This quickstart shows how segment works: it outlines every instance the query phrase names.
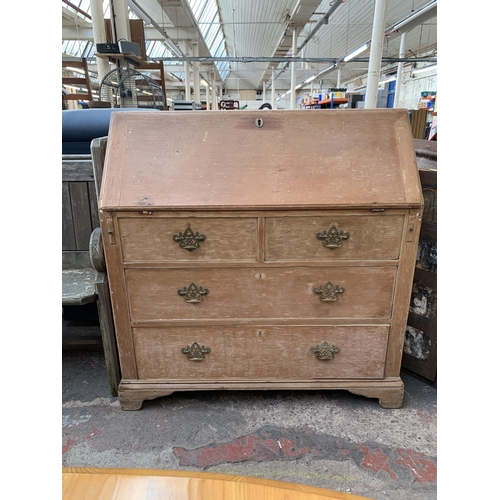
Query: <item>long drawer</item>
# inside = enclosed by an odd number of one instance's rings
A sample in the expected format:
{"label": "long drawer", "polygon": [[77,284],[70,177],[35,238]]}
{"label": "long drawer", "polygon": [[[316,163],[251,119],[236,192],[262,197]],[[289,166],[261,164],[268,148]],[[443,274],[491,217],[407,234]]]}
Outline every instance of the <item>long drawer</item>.
{"label": "long drawer", "polygon": [[385,325],[358,326],[293,326],[253,327],[249,326],[227,327],[205,327],[137,328],[133,330],[138,376],[140,380],[226,380],[243,379],[247,380],[272,379],[304,380],[350,378],[383,378],[389,326]]}
{"label": "long drawer", "polygon": [[378,260],[384,259],[393,260],[399,258],[402,231],[404,222],[404,215],[383,215],[351,216],[347,215],[335,216],[312,216],[268,217],[265,222],[265,261],[328,261],[340,259],[363,259]]}
{"label": "long drawer", "polygon": [[163,320],[196,320],[230,318],[262,319],[277,318],[376,318],[390,319],[392,311],[392,299],[397,267],[310,267],[274,268],[241,268],[138,269],[126,269],[131,321]]}
{"label": "long drawer", "polygon": [[123,258],[124,262],[247,262],[257,261],[258,256],[258,243],[257,218],[245,217],[240,218],[234,217],[208,218],[199,217],[181,218],[159,217],[155,218],[145,217],[127,217],[119,219],[119,228],[121,236]]}

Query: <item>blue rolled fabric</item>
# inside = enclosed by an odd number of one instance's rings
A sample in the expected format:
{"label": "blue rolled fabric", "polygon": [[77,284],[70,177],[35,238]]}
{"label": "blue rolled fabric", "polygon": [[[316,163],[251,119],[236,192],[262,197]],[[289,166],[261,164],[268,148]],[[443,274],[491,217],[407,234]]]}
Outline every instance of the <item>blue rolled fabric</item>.
{"label": "blue rolled fabric", "polygon": [[85,109],[62,110],[62,154],[90,154],[90,145],[92,140],[100,137],[104,137],[108,135],[111,113],[118,112],[160,112],[162,111],[154,108],[91,108]]}

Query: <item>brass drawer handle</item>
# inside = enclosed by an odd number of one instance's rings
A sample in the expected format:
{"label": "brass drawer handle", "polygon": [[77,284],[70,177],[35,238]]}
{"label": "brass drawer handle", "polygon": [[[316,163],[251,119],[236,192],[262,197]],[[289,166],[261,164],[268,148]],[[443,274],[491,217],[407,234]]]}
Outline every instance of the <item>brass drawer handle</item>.
{"label": "brass drawer handle", "polygon": [[200,346],[197,342],[193,342],[192,346],[188,346],[181,348],[181,352],[187,356],[188,360],[193,361],[201,361],[205,359],[205,355],[211,352],[210,348],[203,345]]}
{"label": "brass drawer handle", "polygon": [[317,345],[310,348],[310,352],[316,355],[317,359],[322,361],[326,361],[334,359],[334,354],[338,353],[341,350],[333,344],[331,344],[326,341],[322,343]]}
{"label": "brass drawer handle", "polygon": [[191,283],[188,287],[184,287],[183,289],[178,290],[178,295],[183,296],[186,302],[195,304],[201,302],[203,299],[203,295],[208,295],[209,291],[208,289],[201,287],[196,287],[195,283]]}
{"label": "brass drawer handle", "polygon": [[338,300],[337,294],[342,293],[346,290],[342,287],[337,286],[339,285],[333,285],[330,280],[326,284],[313,288],[313,293],[319,295],[319,299],[324,302],[332,302]]}
{"label": "brass drawer handle", "polygon": [[199,243],[205,241],[206,237],[204,234],[199,234],[199,232],[194,233],[189,224],[184,233],[181,231],[177,234],[173,234],[173,240],[179,244],[181,248],[189,251],[190,252],[198,248],[199,248]]}
{"label": "brass drawer handle", "polygon": [[334,224],[328,230],[324,230],[316,234],[316,237],[318,240],[322,240],[323,245],[327,248],[333,249],[343,246],[342,240],[348,239],[350,235],[349,233],[342,230],[338,230]]}

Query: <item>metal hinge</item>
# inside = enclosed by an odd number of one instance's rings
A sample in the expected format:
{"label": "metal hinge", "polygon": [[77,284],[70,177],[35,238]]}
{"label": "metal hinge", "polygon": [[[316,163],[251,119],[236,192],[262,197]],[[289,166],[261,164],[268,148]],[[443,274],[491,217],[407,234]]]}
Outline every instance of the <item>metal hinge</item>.
{"label": "metal hinge", "polygon": [[106,217],[105,222],[106,220],[106,228],[105,230],[107,234],[109,241],[111,245],[115,245],[116,243],[116,237],[115,233],[114,222],[112,217]]}

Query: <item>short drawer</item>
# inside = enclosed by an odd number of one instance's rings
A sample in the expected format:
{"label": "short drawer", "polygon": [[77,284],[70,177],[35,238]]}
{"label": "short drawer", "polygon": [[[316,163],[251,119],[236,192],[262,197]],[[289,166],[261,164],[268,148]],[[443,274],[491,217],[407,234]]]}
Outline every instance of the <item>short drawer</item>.
{"label": "short drawer", "polygon": [[136,218],[119,218],[119,229],[121,237],[123,258],[124,262],[229,262],[233,261],[244,262],[252,262],[258,259],[258,245],[257,218],[184,218],[150,217]]}
{"label": "short drawer", "polygon": [[156,328],[133,328],[135,351],[139,380],[195,380],[199,381],[222,380],[257,380],[284,379],[291,380],[383,378],[389,327],[385,325],[369,326],[280,326],[265,327],[235,326],[190,328],[186,327]]}
{"label": "short drawer", "polygon": [[401,239],[404,222],[404,215],[377,215],[367,216],[312,216],[270,217],[265,219],[265,261],[326,261],[338,259],[362,259],[391,260],[399,258]]}
{"label": "short drawer", "polygon": [[393,292],[397,267],[298,267],[294,268],[221,268],[216,269],[202,268],[178,269],[126,269],[126,275],[132,321],[165,320],[191,320],[244,318],[248,319],[293,318],[390,318]]}

